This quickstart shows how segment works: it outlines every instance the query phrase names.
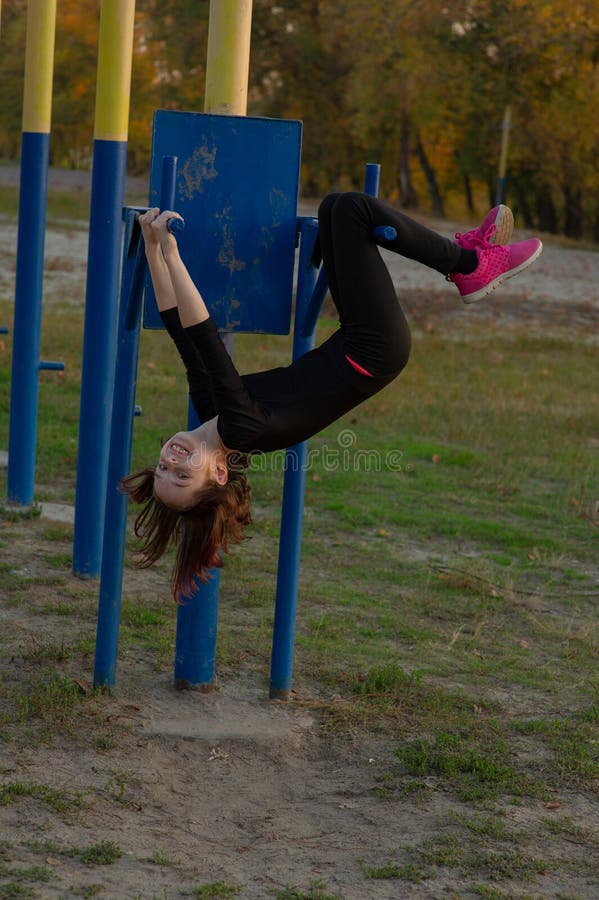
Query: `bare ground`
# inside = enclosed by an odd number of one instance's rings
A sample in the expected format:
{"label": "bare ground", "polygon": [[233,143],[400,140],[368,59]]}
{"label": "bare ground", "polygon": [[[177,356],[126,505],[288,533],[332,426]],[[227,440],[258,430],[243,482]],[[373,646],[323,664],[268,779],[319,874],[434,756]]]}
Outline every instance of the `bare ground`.
{"label": "bare ground", "polygon": [[[5,892],[14,872],[44,866],[50,880],[33,888],[32,897],[100,896],[110,898],[182,897],[203,885],[237,886],[243,900],[281,896],[293,900],[306,897],[373,898],[476,897],[476,885],[505,892],[490,896],[540,898],[595,898],[599,884],[590,873],[599,860],[598,841],[574,840],[569,844],[540,825],[551,815],[585,830],[597,827],[597,800],[584,791],[562,791],[554,798],[501,803],[492,810],[510,832],[521,835],[518,846],[525,858],[561,861],[528,877],[503,871],[505,846],[492,844],[499,863],[474,875],[454,866],[441,867],[423,882],[417,877],[367,879],[364,866],[409,865],[428,841],[464,840],[457,818],[473,816],[473,807],[446,793],[434,778],[411,796],[409,776],[399,774],[401,789],[384,799],[377,792],[386,773],[399,770],[393,750],[401,732],[340,733],[327,727],[327,713],[343,700],[317,690],[305,673],[298,678],[291,703],[268,701],[265,672],[258,670],[249,652],[240,670],[223,669],[215,693],[176,692],[169,672],[157,667],[154,654],[128,649],[120,653],[116,693],[94,698],[89,692],[91,657],[68,653],[54,665],[62,677],[79,686],[83,700],[75,722],[40,741],[40,728],[23,722],[2,726],[1,785],[42,785],[58,793],[62,806],[41,797],[16,797],[0,801],[0,897],[22,896]],[[57,584],[48,584],[47,554],[57,547],[43,536],[43,520],[1,522],[4,561],[32,580],[26,602],[1,604],[2,650],[0,681],[10,693],[44,671],[36,651],[60,646],[93,631],[93,590],[82,593],[82,581],[61,571]],[[151,597],[164,593],[165,585],[154,573],[126,572],[124,593]],[[123,853],[112,865],[85,865],[79,852],[103,841],[114,842]],[[539,697],[519,691],[500,697],[501,706],[519,715],[539,714]],[[75,619],[48,612],[75,597],[81,612]],[[234,586],[226,586],[222,600],[224,608],[234,599]]]}

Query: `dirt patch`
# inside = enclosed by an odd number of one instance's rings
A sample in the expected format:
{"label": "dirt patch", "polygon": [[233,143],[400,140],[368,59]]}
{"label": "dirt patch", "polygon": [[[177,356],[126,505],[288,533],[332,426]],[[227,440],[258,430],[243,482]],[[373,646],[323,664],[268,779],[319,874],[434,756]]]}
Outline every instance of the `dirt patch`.
{"label": "dirt patch", "polygon": [[[435,778],[413,780],[399,764],[393,750],[406,733],[389,731],[356,734],[331,730],[329,714],[343,700],[298,676],[292,701],[286,704],[268,701],[266,675],[247,656],[240,670],[220,666],[217,690],[209,694],[175,691],[170,670],[156,666],[156,655],[126,646],[120,650],[116,693],[95,697],[90,693],[91,651],[82,656],[69,651],[70,643],[94,637],[96,587],[48,564],[58,545],[43,536],[44,521],[0,522],[5,565],[31,580],[26,604],[13,605],[8,594],[0,607],[3,652],[0,658],[0,678],[6,701],[45,672],[77,688],[76,711],[68,727],[56,727],[40,742],[40,722],[0,725],[0,854],[0,897],[13,872],[31,873],[30,897],[179,898],[212,884],[214,891],[237,888],[237,893],[204,893],[199,896],[239,896],[243,900],[333,898],[346,899],[476,897],[474,885],[501,885],[502,897],[596,897],[588,871],[599,852],[578,838],[567,846],[568,865],[543,869],[545,859],[565,859],[560,834],[538,836],[547,817],[553,815],[583,830],[597,822],[595,800],[583,793],[561,791],[552,807],[546,797],[502,805],[494,811],[508,831],[527,837],[520,855],[495,841],[474,857],[483,871],[474,878],[449,860],[433,869],[426,859],[435,852],[441,861],[466,839],[459,821],[472,818],[472,807],[442,790]],[[166,596],[166,585],[155,572],[125,571],[124,595]],[[494,699],[516,715],[539,713],[534,692],[498,693]],[[112,849],[121,854],[109,864],[93,862],[94,854]],[[536,867],[524,877],[504,868],[513,857],[513,865]],[[60,607],[75,605],[79,612],[66,619]],[[45,871],[44,884],[35,884],[35,872]],[[530,752],[523,737],[519,751],[523,758]]]}

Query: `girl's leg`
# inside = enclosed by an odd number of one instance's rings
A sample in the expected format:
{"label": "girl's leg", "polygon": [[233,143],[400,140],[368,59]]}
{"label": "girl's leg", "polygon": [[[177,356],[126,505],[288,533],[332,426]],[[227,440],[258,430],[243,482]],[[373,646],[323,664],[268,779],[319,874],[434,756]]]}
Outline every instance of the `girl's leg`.
{"label": "girl's leg", "polygon": [[398,373],[406,364],[410,353],[411,341],[409,327],[399,303],[392,280],[372,235],[373,227],[366,203],[371,199],[357,193],[329,194],[323,201],[319,210],[319,242],[331,294],[337,308],[342,328],[344,350],[347,361],[365,376],[388,376]]}
{"label": "girl's leg", "polygon": [[387,249],[419,262],[444,274],[452,272],[458,264],[462,249],[452,241],[421,225],[382,201],[357,191],[325,196],[319,211],[319,239],[332,297],[338,309],[342,323],[362,325],[384,329],[397,323],[396,312],[399,308],[396,292],[386,265],[380,255],[373,231],[377,226],[390,225],[396,230],[396,239],[379,244]]}

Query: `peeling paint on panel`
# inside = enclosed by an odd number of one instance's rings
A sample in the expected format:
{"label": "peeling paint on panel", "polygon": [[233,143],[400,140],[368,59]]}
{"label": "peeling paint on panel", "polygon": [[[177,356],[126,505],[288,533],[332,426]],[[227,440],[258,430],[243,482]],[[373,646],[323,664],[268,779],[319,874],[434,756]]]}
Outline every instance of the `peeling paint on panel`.
{"label": "peeling paint on panel", "polygon": [[197,147],[192,155],[180,168],[180,178],[183,182],[183,186],[179,188],[180,194],[186,199],[192,199],[194,194],[202,193],[204,183],[213,180],[219,175],[215,165],[215,160],[217,152],[217,147],[208,148],[205,144]]}
{"label": "peeling paint on panel", "polygon": [[220,265],[228,269],[231,274],[235,272],[244,270],[247,267],[245,261],[237,258],[235,254],[235,236],[228,224],[224,224],[222,230],[222,243],[220,247],[217,260]]}

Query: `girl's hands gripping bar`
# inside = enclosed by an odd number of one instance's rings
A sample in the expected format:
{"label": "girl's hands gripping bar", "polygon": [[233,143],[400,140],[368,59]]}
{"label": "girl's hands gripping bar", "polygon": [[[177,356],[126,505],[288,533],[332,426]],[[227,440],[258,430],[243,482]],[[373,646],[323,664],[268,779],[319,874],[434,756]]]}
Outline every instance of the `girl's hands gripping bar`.
{"label": "girl's hands gripping bar", "polygon": [[158,208],[151,208],[140,216],[139,220],[147,251],[154,246],[159,246],[165,251],[176,247],[176,239],[175,235],[183,230],[185,226],[184,220],[178,213],[168,210],[160,212]]}

